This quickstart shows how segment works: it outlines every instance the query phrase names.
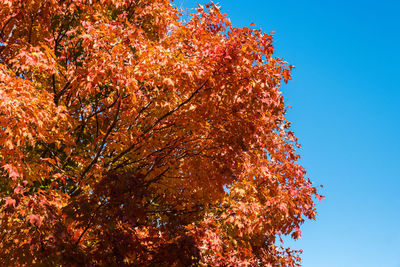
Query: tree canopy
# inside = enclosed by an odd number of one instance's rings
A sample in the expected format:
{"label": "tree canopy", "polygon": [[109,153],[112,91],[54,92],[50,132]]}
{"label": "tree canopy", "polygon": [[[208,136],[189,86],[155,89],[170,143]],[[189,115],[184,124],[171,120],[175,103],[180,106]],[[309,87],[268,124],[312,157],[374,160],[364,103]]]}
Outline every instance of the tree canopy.
{"label": "tree canopy", "polygon": [[236,29],[215,4],[211,3],[191,11],[182,11],[167,0],[3,0],[0,4],[0,168],[0,258],[4,265],[13,266],[296,266],[300,263],[299,251],[293,251],[278,242],[282,235],[300,236],[300,225],[307,219],[315,219],[314,197],[321,198],[298,162],[299,157],[295,150],[298,143],[285,116],[287,107],[280,89],[281,82],[290,80],[292,66],[273,55],[273,37],[252,26]]}

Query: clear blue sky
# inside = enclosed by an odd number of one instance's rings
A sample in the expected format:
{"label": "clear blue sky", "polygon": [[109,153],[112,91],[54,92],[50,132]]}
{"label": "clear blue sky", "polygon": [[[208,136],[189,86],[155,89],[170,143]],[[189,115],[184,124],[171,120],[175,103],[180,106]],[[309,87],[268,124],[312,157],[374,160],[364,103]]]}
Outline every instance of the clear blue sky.
{"label": "clear blue sky", "polygon": [[[324,185],[322,192],[327,198],[318,205],[317,220],[303,225],[303,238],[290,246],[303,249],[303,267],[400,267],[400,147],[399,143],[400,123],[400,88],[398,79],[400,75],[400,2],[385,0],[376,1],[344,0],[330,1],[310,0],[306,1],[292,0],[281,1],[255,0],[222,0],[213,2],[220,4],[223,12],[228,14],[233,24],[239,27],[248,26],[252,21],[265,32],[274,31],[276,54],[295,66],[293,80],[282,88],[288,104],[293,107],[287,114],[303,147],[300,151],[303,166],[308,170],[308,175],[315,183]],[[175,0],[175,4],[182,1],[185,7],[195,7],[195,3],[206,1]]]}

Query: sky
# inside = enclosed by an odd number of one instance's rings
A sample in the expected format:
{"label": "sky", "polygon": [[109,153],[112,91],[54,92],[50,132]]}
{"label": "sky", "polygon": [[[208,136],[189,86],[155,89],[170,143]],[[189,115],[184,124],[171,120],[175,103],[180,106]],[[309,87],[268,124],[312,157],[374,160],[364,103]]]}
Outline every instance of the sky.
{"label": "sky", "polygon": [[[400,156],[399,134],[400,130],[400,88],[398,80],[400,69],[400,2],[385,0],[376,1],[344,0],[329,1],[311,0],[302,1],[296,0],[277,1],[259,0],[246,1],[240,0],[213,1],[220,4],[223,13],[227,13],[234,26],[241,27],[254,23],[266,33],[274,31],[276,54],[295,66],[292,81],[282,87],[287,104],[294,107],[288,111],[287,117],[292,123],[292,128],[303,147],[297,152],[301,155],[301,164],[306,168],[308,177],[317,185],[325,185],[320,192],[327,198],[318,204],[316,221],[307,221],[302,228],[302,238],[295,242],[287,242],[290,247],[303,250],[303,267],[400,267]],[[174,0],[183,3],[183,7],[193,7],[207,1]]]}

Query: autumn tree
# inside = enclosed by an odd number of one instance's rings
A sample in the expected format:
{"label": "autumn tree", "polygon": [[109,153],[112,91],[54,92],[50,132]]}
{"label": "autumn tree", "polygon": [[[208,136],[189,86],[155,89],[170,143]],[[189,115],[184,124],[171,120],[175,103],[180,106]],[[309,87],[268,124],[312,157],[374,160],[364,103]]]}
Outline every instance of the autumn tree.
{"label": "autumn tree", "polygon": [[280,89],[281,81],[289,81],[291,65],[273,56],[272,36],[252,27],[235,28],[217,6],[212,3],[192,11],[181,11],[168,0],[1,0],[0,6],[0,257],[3,266],[297,266],[300,260],[298,252],[284,247],[279,241],[282,235],[300,236],[300,224],[315,217],[314,197],[320,197],[299,164],[295,148],[298,144],[285,117],[286,107]]}

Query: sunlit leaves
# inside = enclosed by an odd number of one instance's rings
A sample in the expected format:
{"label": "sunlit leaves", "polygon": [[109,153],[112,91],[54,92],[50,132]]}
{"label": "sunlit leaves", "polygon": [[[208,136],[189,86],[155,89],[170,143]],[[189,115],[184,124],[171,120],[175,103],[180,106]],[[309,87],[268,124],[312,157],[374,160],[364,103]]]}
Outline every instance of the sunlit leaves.
{"label": "sunlit leaves", "polygon": [[165,0],[39,1],[15,1],[0,3],[0,114],[0,196],[2,200],[0,234],[5,237],[0,243],[0,256],[7,265],[40,265],[112,266],[119,264],[142,266],[172,265],[177,266],[203,265],[207,266],[294,266],[299,262],[298,253],[278,244],[279,236],[290,235],[295,239],[300,237],[300,227],[306,218],[315,219],[314,197],[321,198],[296,161],[300,158],[296,153],[297,140],[285,116],[286,107],[280,90],[281,82],[290,80],[292,66],[273,56],[272,36],[255,29],[235,28],[215,4],[208,4],[186,14]]}

